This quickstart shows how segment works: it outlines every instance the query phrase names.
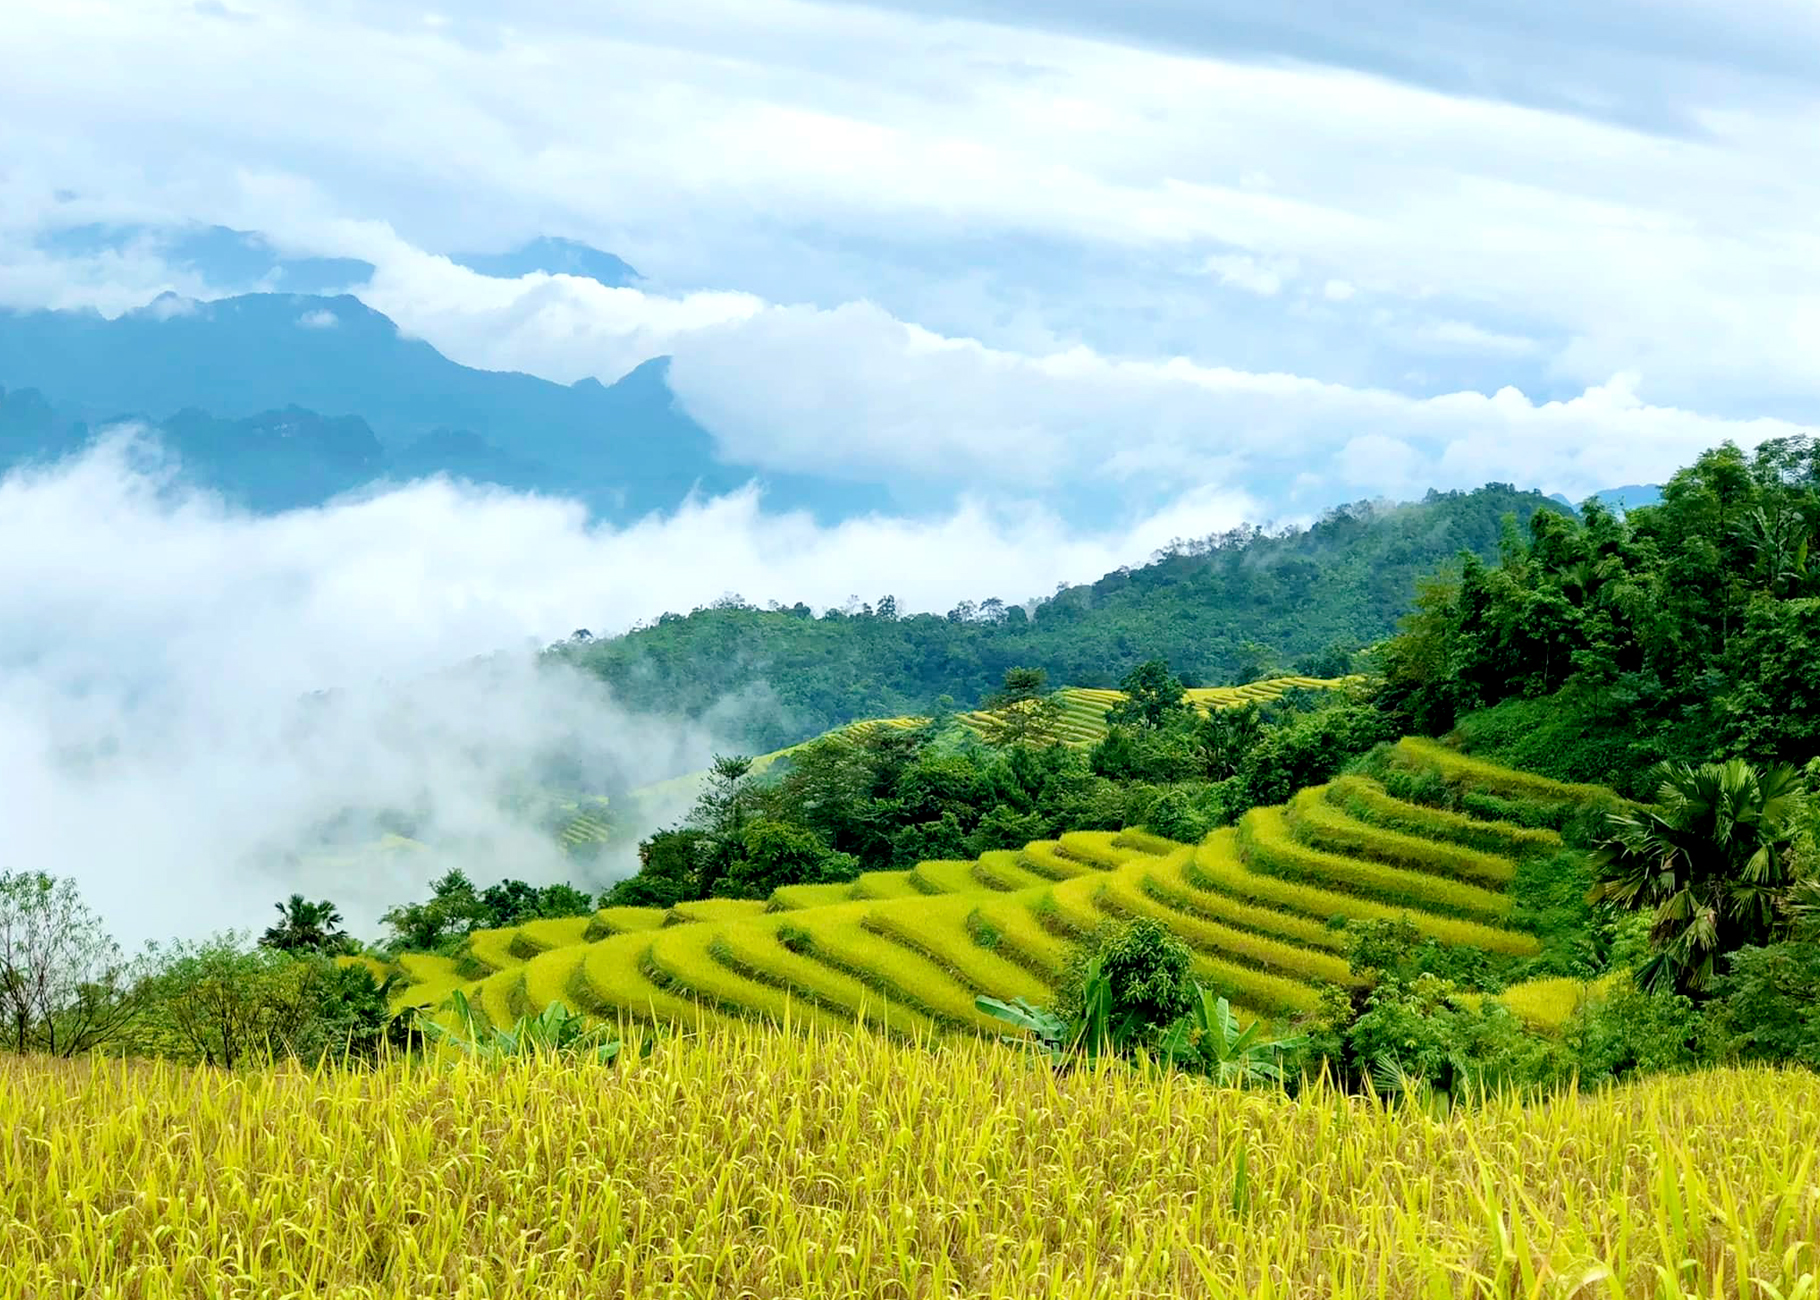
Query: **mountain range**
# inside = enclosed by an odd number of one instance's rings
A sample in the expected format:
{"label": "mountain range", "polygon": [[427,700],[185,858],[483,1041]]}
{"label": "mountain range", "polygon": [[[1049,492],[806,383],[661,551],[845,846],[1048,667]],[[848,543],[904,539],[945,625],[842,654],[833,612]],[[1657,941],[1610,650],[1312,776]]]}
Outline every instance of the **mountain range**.
{"label": "mountain range", "polygon": [[[589,378],[565,385],[523,373],[487,371],[455,363],[353,295],[375,271],[359,258],[292,256],[261,234],[218,226],[82,225],[41,237],[39,248],[56,256],[146,257],[215,289],[249,290],[203,301],[165,292],[144,306],[111,318],[90,310],[0,310],[0,469],[70,454],[110,426],[133,422],[155,431],[184,478],[255,511],[270,512],[317,504],[360,487],[437,475],[582,500],[597,518],[618,522],[679,505],[692,491],[718,495],[758,479],[771,509],[804,509],[825,521],[886,509],[912,513],[947,504],[929,489],[767,471],[720,459],[712,434],[676,405],[667,381],[668,358],[651,359],[610,386]],[[505,252],[456,254],[451,260],[490,277],[518,277],[539,272],[587,277],[613,288],[637,284],[640,274],[623,259],[576,241],[544,236]],[[1069,518],[1095,519],[1105,503],[1085,491],[1054,503]],[[1653,499],[1655,488],[1631,486],[1599,494],[1619,509]]]}
{"label": "mountain range", "polygon": [[[133,420],[158,431],[186,477],[256,510],[273,511],[313,504],[368,483],[440,475],[581,499],[600,518],[622,520],[675,506],[691,492],[722,493],[759,478],[773,507],[839,518],[886,504],[884,488],[757,469],[719,459],[711,434],[676,406],[666,381],[667,359],[650,360],[610,386],[589,377],[567,386],[526,374],[480,370],[455,363],[349,293],[255,292],[201,302],[169,293],[115,318],[73,310],[0,311],[0,468],[73,451],[104,427]],[[210,276],[319,285],[372,270],[348,259],[286,259],[256,237],[215,226],[169,242],[159,250]],[[570,241],[543,238],[507,254],[471,256],[474,267],[491,275],[551,271],[628,284],[637,274],[622,260]],[[147,236],[86,230],[67,238],[74,245]]]}

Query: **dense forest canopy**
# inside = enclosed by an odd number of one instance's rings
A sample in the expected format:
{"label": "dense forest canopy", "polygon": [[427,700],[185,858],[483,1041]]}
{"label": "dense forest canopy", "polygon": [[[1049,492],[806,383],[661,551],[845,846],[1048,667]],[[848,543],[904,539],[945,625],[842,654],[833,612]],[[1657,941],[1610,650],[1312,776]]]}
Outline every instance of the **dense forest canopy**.
{"label": "dense forest canopy", "polygon": [[1696,761],[1742,757],[1761,762],[1805,762],[1820,752],[1820,557],[1809,558],[1820,524],[1820,443],[1809,436],[1768,441],[1749,454],[1729,444],[1705,453],[1666,484],[1660,503],[1616,515],[1589,501],[1580,520],[1549,511],[1532,515],[1525,529],[1510,521],[1496,563],[1468,554],[1424,585],[1403,633],[1387,647],[1385,707],[1408,728],[1438,734],[1459,726],[1468,742],[1524,767],[1648,794],[1647,770],[1657,760]]}
{"label": "dense forest canopy", "polygon": [[748,752],[765,752],[866,716],[927,713],[944,695],[963,706],[978,704],[1015,667],[1042,668],[1055,685],[1111,686],[1140,661],[1164,659],[1187,686],[1248,681],[1279,667],[1325,675],[1346,671],[1349,653],[1386,637],[1408,609],[1416,580],[1463,551],[1495,558],[1507,515],[1524,527],[1537,512],[1560,514],[1558,503],[1503,483],[1468,492],[1431,492],[1422,502],[1401,505],[1361,502],[1331,510],[1309,527],[1273,533],[1250,527],[1170,546],[1143,568],[1117,570],[1090,584],[1067,587],[1027,608],[996,598],[963,602],[945,615],[900,616],[893,598],[816,615],[805,605],[760,610],[735,596],[612,639],[575,638],[550,652],[600,676],[633,709],[697,715],[715,706],[725,718],[729,696],[740,702],[734,723]]}

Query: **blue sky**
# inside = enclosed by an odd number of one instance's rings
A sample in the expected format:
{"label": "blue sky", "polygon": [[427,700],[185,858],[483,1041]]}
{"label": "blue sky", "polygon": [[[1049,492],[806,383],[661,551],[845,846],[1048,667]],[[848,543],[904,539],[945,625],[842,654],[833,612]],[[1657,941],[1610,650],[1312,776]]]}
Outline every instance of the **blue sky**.
{"label": "blue sky", "polygon": [[[892,5],[715,0],[603,5],[423,6],[252,0],[70,0],[0,12],[0,35],[19,74],[0,89],[0,301],[125,309],[160,289],[218,293],[145,255],[70,262],[32,248],[46,225],[101,218],[213,221],[270,232],[296,251],[364,257],[381,268],[362,296],[463,362],[610,380],[650,356],[672,352],[677,395],[742,461],[1029,498],[1094,483],[1141,512],[1209,487],[1245,495],[1265,517],[1294,518],[1341,499],[1508,479],[1574,495],[1622,482],[1657,479],[1722,437],[1748,442],[1801,428],[1820,386],[1820,273],[1807,147],[1820,136],[1820,18],[1796,4],[1404,4],[1365,16],[1338,2],[1266,8],[1228,1],[926,0]],[[648,277],[635,291],[561,280],[487,281],[435,255],[503,247],[542,232],[575,237],[623,255]]]}

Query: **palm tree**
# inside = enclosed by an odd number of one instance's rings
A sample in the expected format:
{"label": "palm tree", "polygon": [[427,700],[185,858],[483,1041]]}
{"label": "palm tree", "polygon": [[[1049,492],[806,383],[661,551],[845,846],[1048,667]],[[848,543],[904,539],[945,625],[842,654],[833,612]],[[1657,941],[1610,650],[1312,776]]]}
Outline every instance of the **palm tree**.
{"label": "palm tree", "polygon": [[310,903],[302,894],[294,893],[286,901],[275,904],[281,920],[267,929],[259,940],[261,946],[288,951],[328,952],[340,949],[349,938],[343,926],[343,918],[333,903],[327,900]]}
{"label": "palm tree", "polygon": [[1716,958],[1737,947],[1769,939],[1779,907],[1793,880],[1792,845],[1804,796],[1797,771],[1787,764],[1760,771],[1741,759],[1718,763],[1662,766],[1656,805],[1610,815],[1611,833],[1598,858],[1601,876],[1590,897],[1627,910],[1654,912],[1650,938],[1656,952],[1637,975],[1644,988],[1674,987],[1687,992],[1699,991],[1713,975]]}

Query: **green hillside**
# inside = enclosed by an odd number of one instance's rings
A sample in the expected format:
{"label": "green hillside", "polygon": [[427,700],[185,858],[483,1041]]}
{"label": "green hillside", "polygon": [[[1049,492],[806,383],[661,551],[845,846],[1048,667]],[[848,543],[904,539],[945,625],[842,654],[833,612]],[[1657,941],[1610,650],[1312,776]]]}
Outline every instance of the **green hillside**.
{"label": "green hillside", "polygon": [[891,596],[852,609],[758,608],[734,596],[686,614],[674,612],[623,636],[573,640],[553,647],[550,655],[600,677],[629,708],[671,716],[715,713],[717,723],[736,728],[738,749],[767,752],[867,717],[926,714],[946,695],[961,709],[977,706],[1014,666],[1043,668],[1051,681],[1111,688],[1140,660],[1165,659],[1188,685],[1250,680],[1276,668],[1327,677],[1349,671],[1348,654],[1392,634],[1419,580],[1465,551],[1495,559],[1506,514],[1522,525],[1534,514],[1562,509],[1538,494],[1495,483],[1473,492],[1431,492],[1423,501],[1402,505],[1365,502],[1334,508],[1308,528],[1270,533],[1252,527],[1170,544],[1142,567],[1123,568],[1024,605],[1025,592],[980,593],[944,614],[901,614]]}
{"label": "green hillside", "polygon": [[[1107,688],[1065,687],[1053,693],[1060,710],[1054,738],[1073,747],[1089,747],[1107,736],[1109,711],[1127,697],[1123,691]],[[1300,675],[1287,675],[1238,686],[1187,689],[1184,696],[1198,713],[1278,700],[1293,690],[1337,690],[1365,680],[1357,675],[1323,678]],[[752,771],[757,774],[808,745],[824,739],[863,735],[881,728],[913,729],[925,725],[930,719],[920,716],[863,719],[798,744],[754,757]],[[706,772],[692,772],[633,790],[633,797],[648,809],[659,809],[692,800],[706,781]],[[997,715],[985,710],[974,710],[954,715],[954,720],[974,736],[984,739],[991,737]]]}
{"label": "green hillside", "polygon": [[[1347,923],[1405,918],[1425,937],[1510,960],[1535,957],[1543,943],[1520,925],[1511,886],[1525,862],[1561,852],[1557,833],[1491,817],[1471,817],[1404,800],[1377,780],[1355,775],[1302,791],[1285,807],[1260,808],[1194,846],[1177,845],[1140,831],[1076,833],[967,861],[923,862],[908,872],[872,872],[849,883],[782,888],[767,901],[711,899],[660,910],[627,908],[473,934],[455,963],[476,1006],[501,1026],[556,1000],[592,1015],[688,1020],[701,1016],[868,1024],[903,1035],[995,1028],[974,1006],[978,995],[1041,1001],[1052,994],[1071,944],[1107,921],[1147,915],[1161,921],[1194,949],[1197,978],[1225,994],[1250,1017],[1284,1021],[1316,1008],[1320,986],[1350,984],[1345,929]],[[1594,792],[1467,758],[1435,743],[1408,738],[1395,747],[1388,762],[1399,776],[1428,776],[1492,796],[1516,794],[1567,810]],[[1582,990],[1569,980],[1516,986],[1497,996],[1518,1014],[1544,1028],[1571,1014]],[[448,966],[406,956],[404,1002],[438,1005],[452,988]]]}

